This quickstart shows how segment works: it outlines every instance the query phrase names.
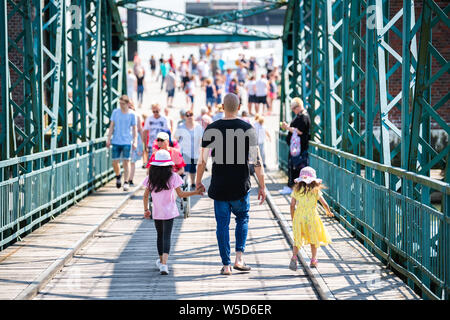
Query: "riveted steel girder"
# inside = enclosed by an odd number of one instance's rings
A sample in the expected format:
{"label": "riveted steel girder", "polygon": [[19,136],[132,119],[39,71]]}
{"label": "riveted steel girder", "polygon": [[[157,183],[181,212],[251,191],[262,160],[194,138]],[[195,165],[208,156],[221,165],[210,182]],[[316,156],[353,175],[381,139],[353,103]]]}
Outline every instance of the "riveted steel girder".
{"label": "riveted steel girder", "polygon": [[[35,0],[30,1],[8,0],[0,3],[0,38],[1,42],[0,49],[1,63],[0,68],[2,111],[0,117],[0,141],[2,145],[1,160],[53,149],[105,136],[108,120],[118,96],[123,93],[122,83],[126,60],[123,48],[125,38],[118,11],[114,1],[110,0],[53,0],[49,1]],[[103,61],[108,61],[113,65],[102,72],[101,53],[105,53],[111,53],[112,59],[103,54]],[[24,29],[8,27],[8,20],[19,20]],[[115,79],[110,85],[102,87],[102,76],[108,79]],[[107,95],[112,97],[104,101],[100,98]],[[113,42],[120,47],[111,48]],[[101,113],[104,118],[99,122]]]}
{"label": "riveted steel girder", "polygon": [[166,20],[179,22],[178,24],[164,28],[154,30],[134,35],[129,35],[127,39],[138,40],[147,40],[151,41],[153,35],[156,37],[176,32],[185,31],[198,28],[209,28],[222,31],[228,34],[232,34],[257,37],[259,39],[265,38],[268,40],[272,40],[280,38],[279,36],[265,32],[256,30],[252,28],[235,23],[229,22],[247,16],[258,14],[279,7],[285,3],[273,5],[265,6],[261,9],[255,10],[249,9],[243,12],[244,14],[231,13],[218,15],[219,16],[206,17],[190,14],[176,12],[160,9],[135,6],[128,6],[128,10],[135,10],[139,12],[157,17]]}

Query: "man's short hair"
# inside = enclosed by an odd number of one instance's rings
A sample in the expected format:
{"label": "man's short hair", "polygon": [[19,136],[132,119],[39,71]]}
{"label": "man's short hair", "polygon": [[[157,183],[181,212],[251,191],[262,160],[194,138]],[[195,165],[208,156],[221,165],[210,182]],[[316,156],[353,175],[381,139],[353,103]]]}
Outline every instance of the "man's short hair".
{"label": "man's short hair", "polygon": [[229,94],[226,94],[223,100],[224,111],[225,110],[229,112],[236,112],[234,111],[238,110],[239,104],[239,100],[238,96],[232,93],[227,93]]}

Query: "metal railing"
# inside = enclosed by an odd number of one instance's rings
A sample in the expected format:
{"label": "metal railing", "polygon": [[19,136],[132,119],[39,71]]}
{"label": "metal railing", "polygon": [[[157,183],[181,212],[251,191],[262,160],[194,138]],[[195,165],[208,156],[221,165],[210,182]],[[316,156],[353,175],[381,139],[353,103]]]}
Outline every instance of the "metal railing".
{"label": "metal railing", "polygon": [[[327,188],[323,191],[326,199],[335,210],[335,216],[368,248],[382,261],[404,278],[410,287],[421,290],[423,297],[434,299],[449,299],[450,259],[450,216],[443,214],[449,212],[450,184],[423,176],[398,168],[386,166],[318,143],[310,142],[310,166],[316,169],[318,175],[324,182]],[[402,187],[411,188],[413,183],[441,192],[446,199],[442,204],[442,212],[434,208],[402,194],[401,190],[386,187],[383,182],[392,181],[401,181]],[[287,157],[289,150],[282,134],[278,142],[279,165],[282,170],[287,170]],[[375,177],[381,177],[381,183],[374,183]]]}
{"label": "metal railing", "polygon": [[0,162],[0,250],[20,239],[26,234],[34,230],[53,217],[95,189],[109,181],[114,175],[111,163],[110,153],[105,145],[106,137],[91,141],[61,148],[51,151],[47,151],[3,161]]}

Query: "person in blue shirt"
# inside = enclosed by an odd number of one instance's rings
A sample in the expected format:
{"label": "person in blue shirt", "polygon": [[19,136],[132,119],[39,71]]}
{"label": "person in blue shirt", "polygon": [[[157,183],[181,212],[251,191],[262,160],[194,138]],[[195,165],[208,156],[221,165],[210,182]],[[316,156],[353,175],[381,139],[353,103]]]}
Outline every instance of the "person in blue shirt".
{"label": "person in blue shirt", "polygon": [[169,71],[170,67],[170,66],[167,61],[168,60],[163,60],[162,64],[161,62],[160,65],[160,71],[162,79],[161,84],[161,92],[163,89],[163,84],[164,86],[166,76]]}
{"label": "person in blue shirt", "polygon": [[110,120],[110,123],[108,135],[106,143],[107,148],[112,147],[112,162],[116,177],[116,187],[121,188],[120,160],[122,161],[124,172],[124,180],[123,191],[129,191],[129,178],[131,154],[131,150],[135,150],[137,146],[137,126],[135,113],[129,109],[130,99],[124,94],[119,100],[120,108],[116,108],[112,113]]}

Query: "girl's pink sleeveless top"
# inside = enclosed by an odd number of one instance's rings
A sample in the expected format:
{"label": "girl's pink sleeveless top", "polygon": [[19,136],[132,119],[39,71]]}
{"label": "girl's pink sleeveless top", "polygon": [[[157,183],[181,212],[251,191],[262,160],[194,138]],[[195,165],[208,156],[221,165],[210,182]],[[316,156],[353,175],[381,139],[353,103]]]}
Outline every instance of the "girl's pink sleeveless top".
{"label": "girl's pink sleeveless top", "polygon": [[[176,202],[177,195],[175,189],[183,184],[182,178],[176,173],[172,173],[172,175],[169,181],[169,190],[165,190],[158,192],[151,192],[152,202],[152,215],[153,219],[160,220],[168,220],[177,217],[179,214]],[[148,186],[148,176],[143,183],[146,186]]]}

